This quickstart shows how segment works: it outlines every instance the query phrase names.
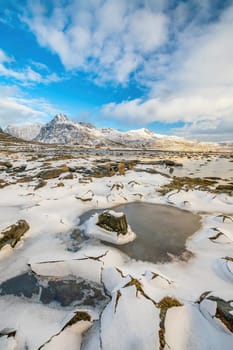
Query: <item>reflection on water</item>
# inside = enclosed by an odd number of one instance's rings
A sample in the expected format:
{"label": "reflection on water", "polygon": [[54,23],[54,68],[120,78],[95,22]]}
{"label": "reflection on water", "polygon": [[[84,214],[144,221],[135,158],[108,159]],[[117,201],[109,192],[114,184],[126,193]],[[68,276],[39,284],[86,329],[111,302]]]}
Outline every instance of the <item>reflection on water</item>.
{"label": "reflection on water", "polygon": [[[168,261],[170,258],[168,254],[177,255],[181,255],[185,250],[185,243],[188,237],[197,231],[200,227],[200,217],[190,212],[178,209],[170,206],[146,203],[136,202],[123,205],[113,208],[114,210],[124,212],[131,227],[137,236],[136,240],[125,245],[117,246],[118,248],[132,258],[139,260],[155,262],[162,261]],[[96,212],[100,212],[100,210],[92,210],[80,216],[80,224],[81,224]],[[103,244],[112,245],[108,243]]]}

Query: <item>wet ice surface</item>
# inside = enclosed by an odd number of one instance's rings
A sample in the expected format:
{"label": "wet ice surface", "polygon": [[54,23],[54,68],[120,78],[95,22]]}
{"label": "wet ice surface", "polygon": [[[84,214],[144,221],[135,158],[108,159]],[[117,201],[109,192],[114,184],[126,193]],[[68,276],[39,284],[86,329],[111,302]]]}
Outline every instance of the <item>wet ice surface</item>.
{"label": "wet ice surface", "polygon": [[90,306],[94,307],[103,305],[102,307],[107,303],[109,299],[104,292],[103,287],[93,282],[87,281],[81,278],[73,279],[57,279],[51,280],[45,278],[41,279],[30,273],[24,273],[24,274],[14,277],[0,284],[0,295],[12,295],[21,297],[32,298],[36,301],[47,304],[55,302],[63,306],[75,305]]}
{"label": "wet ice surface", "polygon": [[[118,248],[132,258],[138,260],[154,262],[164,262],[170,260],[172,255],[179,256],[185,251],[185,243],[188,237],[195,233],[200,227],[200,217],[188,211],[178,209],[171,206],[137,202],[113,207],[115,211],[124,212],[126,215],[127,221],[137,236],[133,242],[118,246]],[[81,224],[97,211],[91,210],[80,217],[80,224]],[[113,246],[113,245],[105,242],[105,244]]]}

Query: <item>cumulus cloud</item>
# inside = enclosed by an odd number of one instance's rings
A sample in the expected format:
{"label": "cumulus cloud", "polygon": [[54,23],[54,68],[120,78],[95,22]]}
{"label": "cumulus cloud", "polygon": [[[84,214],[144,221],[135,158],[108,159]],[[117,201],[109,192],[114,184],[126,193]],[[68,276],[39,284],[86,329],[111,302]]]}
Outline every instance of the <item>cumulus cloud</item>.
{"label": "cumulus cloud", "polygon": [[[149,123],[155,121],[170,123],[181,121],[187,123],[186,127],[174,131],[183,135],[192,135],[202,139],[210,133],[215,139],[226,138],[233,134],[233,126],[231,122],[233,114],[233,47],[232,43],[233,23],[233,6],[226,9],[216,21],[196,26],[193,23],[187,26],[185,31],[176,33],[176,49],[170,54],[158,54],[149,64],[145,63],[145,69],[138,74],[138,80],[146,83],[150,90],[149,96],[145,99],[139,99],[108,104],[103,107],[103,115],[133,122]],[[211,127],[206,128],[206,120],[210,123]],[[223,124],[229,126],[224,129]],[[155,81],[156,77],[161,79]],[[202,127],[204,132],[200,133]]]}
{"label": "cumulus cloud", "polygon": [[141,2],[139,1],[128,2],[123,0],[116,0],[94,1],[82,2],[73,0],[65,6],[61,3],[57,2],[57,6],[53,8],[49,15],[45,7],[38,1],[36,7],[34,2],[29,2],[30,6],[30,11],[25,14],[23,19],[27,24],[36,37],[41,46],[48,48],[59,56],[62,63],[68,70],[81,69],[96,76],[96,82],[111,81],[123,84],[127,82],[130,75],[140,68],[145,56],[151,54],[165,42],[167,37],[168,19],[166,15],[160,11],[153,11],[149,0],[146,6],[139,6]]}
{"label": "cumulus cloud", "polygon": [[232,43],[233,23],[233,1],[209,0],[172,1],[164,0],[136,0],[132,1],[118,0],[95,0],[83,1],[71,0],[67,2],[60,0],[54,2],[55,6],[47,6],[46,2],[29,0],[29,6],[21,19],[27,24],[41,46],[47,48],[58,55],[65,68],[70,71],[83,71],[89,74],[97,84],[109,83],[126,85],[130,81],[144,87],[147,92],[142,98],[118,103],[113,102],[103,106],[102,112],[105,117],[120,119],[129,123],[143,124],[158,121],[168,123],[183,121],[186,125],[174,132],[203,138],[210,133],[217,139],[228,137],[232,131],[233,97],[233,47]]}

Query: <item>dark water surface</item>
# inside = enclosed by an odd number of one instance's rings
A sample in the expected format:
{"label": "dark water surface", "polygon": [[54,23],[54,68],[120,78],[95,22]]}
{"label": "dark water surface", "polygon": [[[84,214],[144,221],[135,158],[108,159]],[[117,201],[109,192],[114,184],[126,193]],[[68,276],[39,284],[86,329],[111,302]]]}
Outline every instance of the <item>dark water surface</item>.
{"label": "dark water surface", "polygon": [[[169,254],[180,256],[185,250],[185,245],[187,238],[195,233],[201,227],[200,216],[187,211],[172,207],[172,206],[147,203],[138,202],[134,202],[112,208],[113,210],[123,212],[126,214],[127,221],[138,237],[132,242],[120,246],[104,242],[104,244],[116,247],[132,258],[139,260],[155,262],[163,262],[171,260]],[[96,212],[101,212],[104,210],[92,210],[87,212],[80,217],[80,226],[88,219]]]}
{"label": "dark water surface", "polygon": [[81,278],[71,279],[50,279],[40,277],[28,272],[9,279],[0,284],[0,295],[13,295],[21,297],[31,298],[33,297],[35,302],[41,302],[45,304],[56,302],[62,306],[68,306],[74,304],[88,307],[105,306],[109,300],[108,296],[105,294],[103,286],[96,283],[85,280]]}

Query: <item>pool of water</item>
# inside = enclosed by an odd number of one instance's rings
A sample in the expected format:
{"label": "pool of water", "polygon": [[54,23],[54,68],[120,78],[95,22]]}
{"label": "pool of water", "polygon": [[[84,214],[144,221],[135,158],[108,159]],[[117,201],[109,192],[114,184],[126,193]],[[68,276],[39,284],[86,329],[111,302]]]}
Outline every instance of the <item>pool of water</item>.
{"label": "pool of water", "polygon": [[[187,211],[170,206],[138,202],[134,202],[112,208],[116,211],[124,212],[126,214],[127,220],[133,231],[136,233],[137,237],[134,241],[117,247],[119,249],[133,259],[154,262],[163,262],[171,260],[171,255],[180,256],[186,249],[185,245],[187,238],[194,234],[201,227],[200,216]],[[87,212],[80,217],[80,226],[95,213],[104,211],[103,210],[92,210]],[[104,242],[104,244],[115,246],[115,245]]]}

